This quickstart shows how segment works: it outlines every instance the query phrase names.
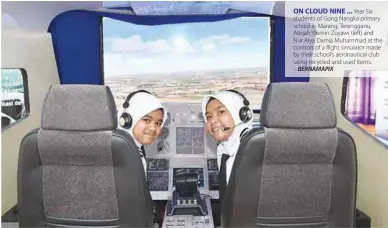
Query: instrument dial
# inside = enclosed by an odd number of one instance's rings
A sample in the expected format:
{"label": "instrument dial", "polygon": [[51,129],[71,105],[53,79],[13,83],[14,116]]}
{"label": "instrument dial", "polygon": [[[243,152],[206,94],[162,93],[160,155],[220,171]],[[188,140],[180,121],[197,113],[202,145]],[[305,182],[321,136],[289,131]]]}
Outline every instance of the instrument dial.
{"label": "instrument dial", "polygon": [[165,139],[169,136],[169,129],[165,127],[164,126],[161,130],[160,138],[164,140]]}

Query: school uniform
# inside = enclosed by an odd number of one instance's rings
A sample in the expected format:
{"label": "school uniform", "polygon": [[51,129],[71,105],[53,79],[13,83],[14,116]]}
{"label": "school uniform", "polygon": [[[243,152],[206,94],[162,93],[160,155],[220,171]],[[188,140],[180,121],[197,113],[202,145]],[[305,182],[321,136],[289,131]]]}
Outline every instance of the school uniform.
{"label": "school uniform", "polygon": [[[205,122],[206,120],[206,107],[210,99],[213,98],[217,99],[219,101],[227,108],[231,115],[235,124],[235,128],[230,136],[227,141],[219,142],[217,148],[217,159],[219,171],[219,179],[220,183],[219,192],[220,197],[219,197],[221,204],[225,195],[230,176],[232,170],[236,155],[240,145],[240,141],[244,134],[249,131],[252,127],[252,119],[245,123],[240,119],[239,114],[240,109],[244,106],[243,102],[243,98],[239,95],[233,92],[227,91],[221,91],[214,95],[210,95],[205,97],[202,104],[202,113],[203,111]],[[228,125],[223,127],[229,127]]]}

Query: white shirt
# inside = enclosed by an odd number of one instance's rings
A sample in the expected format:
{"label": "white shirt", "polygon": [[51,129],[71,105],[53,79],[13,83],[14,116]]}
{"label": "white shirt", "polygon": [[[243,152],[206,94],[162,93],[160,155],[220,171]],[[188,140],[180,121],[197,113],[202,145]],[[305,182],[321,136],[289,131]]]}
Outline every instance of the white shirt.
{"label": "white shirt", "polygon": [[142,153],[140,153],[142,162],[144,169],[145,175],[146,181],[147,179],[147,162],[145,158]]}
{"label": "white shirt", "polygon": [[[226,162],[226,180],[227,184],[228,184],[230,176],[233,166],[235,158],[235,152],[234,155],[229,157],[227,161]],[[218,154],[217,153],[218,165],[219,171],[220,169],[222,153],[220,155]]]}
{"label": "white shirt", "polygon": [[[135,142],[138,147],[138,149],[141,159],[144,170],[146,181],[147,179],[147,163],[146,159],[143,154],[142,149],[141,151],[142,144],[140,144],[135,138],[134,140]],[[145,151],[144,152],[145,154]]]}
{"label": "white shirt", "polygon": [[[217,150],[217,155],[218,167],[220,171],[222,153],[223,154],[227,154],[230,156],[226,162],[226,178],[227,184],[228,184],[230,176],[234,163],[236,155],[240,145],[240,135],[243,130],[247,128],[249,129],[248,125],[244,124],[235,128],[233,134],[229,137],[228,141],[223,142],[218,145]],[[245,134],[248,130],[247,130],[243,133]]]}

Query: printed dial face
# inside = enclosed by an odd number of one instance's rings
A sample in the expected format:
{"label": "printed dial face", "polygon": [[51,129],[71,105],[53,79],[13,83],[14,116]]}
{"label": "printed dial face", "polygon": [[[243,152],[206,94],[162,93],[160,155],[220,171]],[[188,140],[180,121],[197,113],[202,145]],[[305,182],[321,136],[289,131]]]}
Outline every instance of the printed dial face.
{"label": "printed dial face", "polygon": [[198,115],[198,119],[202,121],[204,121],[203,112],[200,112]]}
{"label": "printed dial face", "polygon": [[165,127],[164,126],[161,130],[160,139],[164,140],[165,139],[168,137],[169,133],[169,129]]}

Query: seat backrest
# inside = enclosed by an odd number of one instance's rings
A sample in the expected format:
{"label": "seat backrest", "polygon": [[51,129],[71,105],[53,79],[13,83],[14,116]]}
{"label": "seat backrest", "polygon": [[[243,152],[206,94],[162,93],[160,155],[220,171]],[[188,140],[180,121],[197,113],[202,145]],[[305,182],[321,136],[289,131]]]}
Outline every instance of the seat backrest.
{"label": "seat backrest", "polygon": [[48,226],[69,227],[77,226],[128,227],[151,227],[153,222],[152,200],[145,177],[140,156],[133,140],[125,131],[117,130],[117,114],[114,99],[109,87],[96,85],[58,85],[50,88],[47,94],[42,114],[41,128],[32,131],[23,138],[20,147],[18,170],[18,193],[19,223],[21,227],[44,227]]}
{"label": "seat backrest", "polygon": [[253,129],[244,136],[235,160],[222,210],[222,223],[227,227],[352,227],[354,222],[357,174],[356,165],[356,151],[353,139],[346,133],[336,127],[336,116],[334,104],[329,88],[325,84],[303,83],[273,83],[268,86],[263,99],[260,120],[262,127]]}

